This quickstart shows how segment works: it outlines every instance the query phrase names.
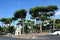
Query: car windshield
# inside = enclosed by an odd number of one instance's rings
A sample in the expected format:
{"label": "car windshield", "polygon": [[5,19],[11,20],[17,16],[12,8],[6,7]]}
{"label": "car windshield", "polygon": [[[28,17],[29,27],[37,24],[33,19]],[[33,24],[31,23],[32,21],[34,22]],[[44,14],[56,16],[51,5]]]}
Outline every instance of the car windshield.
{"label": "car windshield", "polygon": [[60,31],[60,30],[53,30],[53,32]]}

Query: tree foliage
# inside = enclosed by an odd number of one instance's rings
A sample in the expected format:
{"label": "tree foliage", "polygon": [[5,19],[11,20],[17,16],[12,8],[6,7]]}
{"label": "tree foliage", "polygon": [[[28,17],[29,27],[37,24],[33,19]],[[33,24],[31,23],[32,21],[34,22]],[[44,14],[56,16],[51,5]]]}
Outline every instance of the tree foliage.
{"label": "tree foliage", "polygon": [[0,21],[4,23],[5,24],[10,24],[12,22],[12,18],[1,18],[1,20]]}
{"label": "tree foliage", "polygon": [[15,29],[13,26],[9,26],[8,29],[9,34],[10,33],[14,33]]}
{"label": "tree foliage", "polygon": [[57,24],[59,24],[60,23],[60,19],[56,19],[55,22]]}
{"label": "tree foliage", "polygon": [[26,18],[26,13],[28,12],[24,9],[20,9],[22,10],[18,10],[14,13],[14,17],[17,18],[22,18],[20,19],[25,18]]}

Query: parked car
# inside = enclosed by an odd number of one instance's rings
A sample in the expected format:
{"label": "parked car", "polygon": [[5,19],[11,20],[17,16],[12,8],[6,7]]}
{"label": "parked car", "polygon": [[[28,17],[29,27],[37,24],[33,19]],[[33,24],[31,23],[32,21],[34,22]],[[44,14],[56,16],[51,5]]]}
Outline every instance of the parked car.
{"label": "parked car", "polygon": [[60,31],[56,31],[52,33],[49,33],[49,35],[60,35]]}

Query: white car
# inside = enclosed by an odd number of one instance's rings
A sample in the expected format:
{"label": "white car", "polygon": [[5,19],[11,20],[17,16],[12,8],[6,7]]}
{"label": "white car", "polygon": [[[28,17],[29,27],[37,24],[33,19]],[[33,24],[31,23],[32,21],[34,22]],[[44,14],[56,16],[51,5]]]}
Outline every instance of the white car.
{"label": "white car", "polygon": [[52,33],[49,33],[49,35],[60,35],[60,31],[56,31]]}

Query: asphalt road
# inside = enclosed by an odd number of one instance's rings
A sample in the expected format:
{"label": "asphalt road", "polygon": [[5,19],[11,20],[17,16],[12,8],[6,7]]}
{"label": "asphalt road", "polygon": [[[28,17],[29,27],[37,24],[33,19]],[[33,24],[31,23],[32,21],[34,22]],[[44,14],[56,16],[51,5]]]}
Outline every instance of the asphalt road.
{"label": "asphalt road", "polygon": [[44,36],[38,36],[34,39],[26,39],[18,38],[14,38],[8,37],[0,36],[0,40],[60,40],[60,35],[54,36],[52,36],[48,35],[50,36],[46,35]]}

